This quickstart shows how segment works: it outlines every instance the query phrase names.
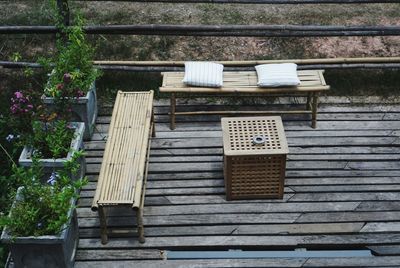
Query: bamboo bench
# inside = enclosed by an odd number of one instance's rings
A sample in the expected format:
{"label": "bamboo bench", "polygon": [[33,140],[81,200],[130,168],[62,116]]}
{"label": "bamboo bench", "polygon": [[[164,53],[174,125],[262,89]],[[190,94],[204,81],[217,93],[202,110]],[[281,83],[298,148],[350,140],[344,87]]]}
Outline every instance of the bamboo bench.
{"label": "bamboo bench", "polygon": [[101,237],[102,244],[106,244],[108,240],[108,232],[107,227],[106,208],[121,206],[128,206],[132,208],[136,211],[138,236],[141,243],[145,243],[143,220],[143,213],[148,167],[149,150],[151,135],[155,137],[154,118],[152,106],[153,102],[153,91],[143,92],[123,92],[119,91],[117,95],[113,111],[105,149],[96,191],[91,209],[98,212],[100,221]]}
{"label": "bamboo bench", "polygon": [[[162,73],[163,79],[162,85],[160,88],[160,92],[170,93],[170,128],[175,130],[175,125],[176,115],[216,114],[224,115],[231,114],[280,114],[291,113],[295,114],[299,113],[312,115],[312,127],[316,129],[318,100],[318,94],[323,91],[329,90],[330,87],[327,85],[323,76],[323,70],[299,70],[298,75],[301,82],[299,86],[293,87],[265,88],[261,88],[257,86],[257,75],[255,71],[241,72],[224,72],[224,85],[220,88],[194,87],[185,85],[182,81],[185,72],[166,72]],[[252,94],[263,95],[282,94],[291,95],[306,94],[307,98],[306,106],[304,110],[270,111],[211,111],[179,112],[176,111],[176,93],[220,94]]]}

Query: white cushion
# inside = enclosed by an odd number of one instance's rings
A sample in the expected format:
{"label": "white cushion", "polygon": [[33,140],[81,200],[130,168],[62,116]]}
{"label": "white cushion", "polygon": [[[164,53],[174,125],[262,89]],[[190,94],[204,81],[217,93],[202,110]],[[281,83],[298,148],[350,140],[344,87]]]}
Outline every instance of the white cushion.
{"label": "white cushion", "polygon": [[293,63],[285,63],[281,64],[267,64],[259,65],[255,66],[258,78],[258,83],[256,84],[260,87],[269,87],[292,86],[296,86],[300,84],[300,81],[297,75],[297,65]]}
{"label": "white cushion", "polygon": [[185,62],[185,74],[183,79],[183,83],[187,85],[209,87],[221,87],[223,84],[223,65],[221,64],[210,62]]}

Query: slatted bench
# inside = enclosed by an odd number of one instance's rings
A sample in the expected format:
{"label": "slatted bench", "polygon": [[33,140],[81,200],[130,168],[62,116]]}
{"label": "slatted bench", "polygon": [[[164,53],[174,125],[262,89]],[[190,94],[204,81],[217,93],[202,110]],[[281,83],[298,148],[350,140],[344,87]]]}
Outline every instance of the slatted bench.
{"label": "slatted bench", "polygon": [[[185,72],[168,72],[162,73],[163,77],[162,85],[160,88],[160,92],[170,93],[170,128],[175,130],[175,125],[176,115],[216,114],[224,115],[229,114],[278,114],[291,113],[312,114],[312,127],[316,129],[318,100],[318,94],[323,91],[329,90],[330,87],[327,85],[323,76],[323,70],[299,70],[298,75],[301,82],[299,86],[295,87],[261,88],[257,86],[257,75],[255,71],[241,72],[224,72],[223,83],[223,87],[219,88],[195,87],[185,85],[182,81]],[[176,98],[178,93],[190,93],[222,95],[227,94],[243,94],[274,95],[278,94],[292,95],[305,94],[307,97],[307,102],[304,110],[272,111],[211,111],[179,112],[176,111]]]}
{"label": "slatted bench", "polygon": [[153,91],[143,92],[123,92],[119,91],[117,95],[113,111],[105,149],[96,191],[92,205],[92,211],[98,211],[100,221],[101,235],[101,240],[103,244],[107,244],[108,238],[106,211],[107,208],[119,206],[128,206],[136,210],[138,236],[141,243],[145,243],[143,220],[143,212],[148,166],[149,150],[151,136],[155,136],[153,109],[152,110],[153,98]]}

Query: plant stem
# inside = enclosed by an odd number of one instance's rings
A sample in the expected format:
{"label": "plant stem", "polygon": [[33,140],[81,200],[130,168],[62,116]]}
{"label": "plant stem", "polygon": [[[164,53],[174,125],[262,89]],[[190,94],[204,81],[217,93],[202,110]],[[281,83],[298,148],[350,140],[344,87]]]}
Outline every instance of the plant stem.
{"label": "plant stem", "polygon": [[12,163],[13,165],[17,166],[13,159],[6,149],[5,149],[1,143],[0,142],[0,147],[5,153],[9,159]]}

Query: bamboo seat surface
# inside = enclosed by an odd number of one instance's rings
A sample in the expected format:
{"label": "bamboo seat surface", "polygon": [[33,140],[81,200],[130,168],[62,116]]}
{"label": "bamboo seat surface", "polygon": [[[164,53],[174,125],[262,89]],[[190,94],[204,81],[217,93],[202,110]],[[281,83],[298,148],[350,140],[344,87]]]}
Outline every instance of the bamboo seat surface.
{"label": "bamboo seat surface", "polygon": [[184,72],[166,72],[162,73],[163,77],[163,82],[159,92],[164,92],[177,93],[182,92],[205,93],[232,93],[236,92],[241,93],[269,93],[292,92],[307,92],[328,90],[329,86],[327,85],[323,76],[323,70],[299,70],[298,74],[301,84],[296,87],[263,88],[257,86],[257,75],[255,71],[231,72],[224,72],[223,77],[223,85],[221,88],[199,87],[186,86],[182,81],[184,76]]}
{"label": "bamboo seat surface", "polygon": [[[103,208],[109,206],[127,205],[139,210],[143,209],[143,203],[145,186],[147,171],[149,139],[152,132],[152,113],[153,91],[145,92],[123,92],[119,91],[117,95],[112,115],[108,137],[99,176],[98,183],[92,206],[92,210],[99,210],[100,220],[105,219]],[[106,243],[106,237],[102,240]]]}

